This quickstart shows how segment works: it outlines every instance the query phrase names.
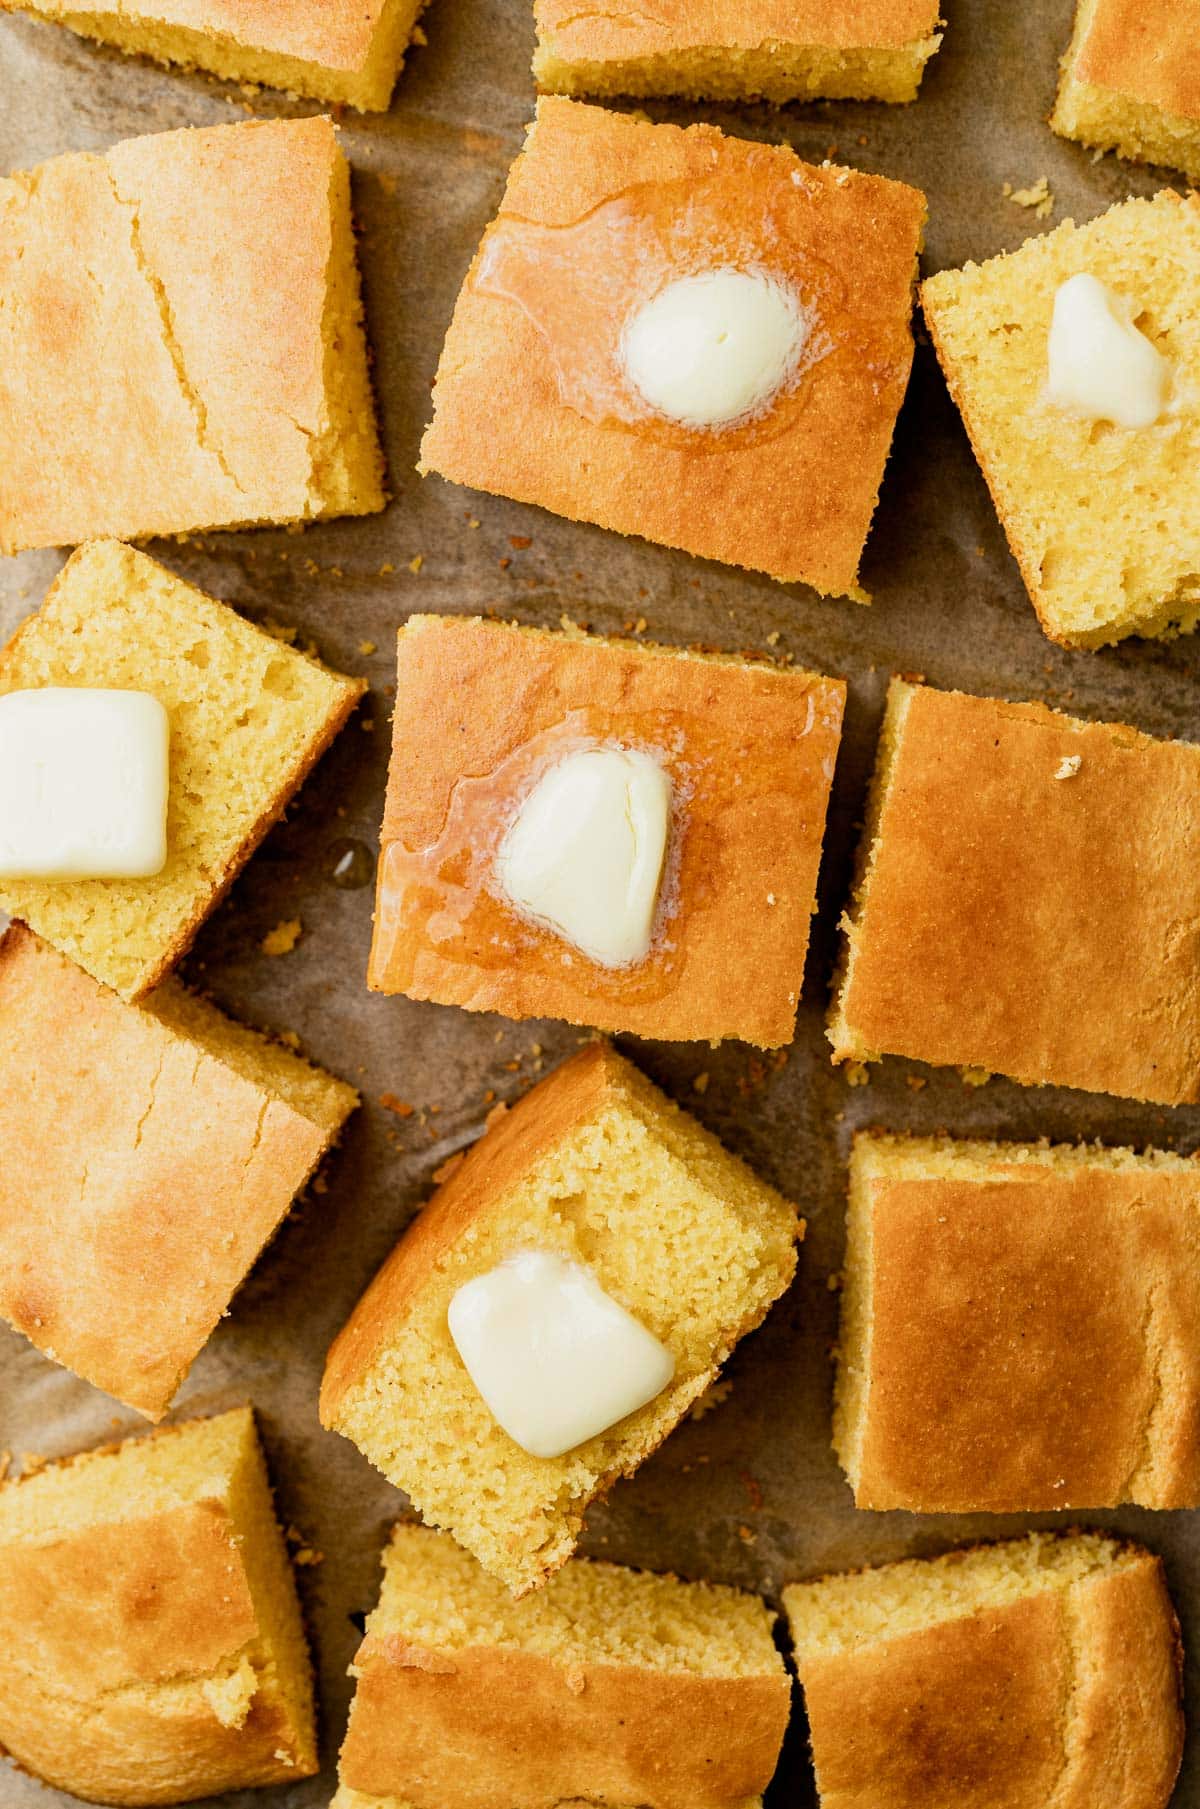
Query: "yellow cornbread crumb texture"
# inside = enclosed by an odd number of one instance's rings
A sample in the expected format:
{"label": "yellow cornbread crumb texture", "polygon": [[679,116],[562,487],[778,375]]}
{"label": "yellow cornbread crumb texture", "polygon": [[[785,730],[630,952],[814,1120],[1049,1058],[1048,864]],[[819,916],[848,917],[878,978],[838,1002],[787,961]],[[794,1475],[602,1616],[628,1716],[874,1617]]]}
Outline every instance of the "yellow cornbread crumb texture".
{"label": "yellow cornbread crumb texture", "polygon": [[559,53],[552,32],[541,37],[534,59],[533,73],[540,90],[577,97],[600,96],[648,97],[670,95],[695,100],[762,100],[776,104],[805,99],[874,99],[901,104],[915,99],[926,64],[942,40],[935,34],[900,48],[842,48],[769,41],[755,47],[691,47],[666,54],[599,60],[574,60]]}

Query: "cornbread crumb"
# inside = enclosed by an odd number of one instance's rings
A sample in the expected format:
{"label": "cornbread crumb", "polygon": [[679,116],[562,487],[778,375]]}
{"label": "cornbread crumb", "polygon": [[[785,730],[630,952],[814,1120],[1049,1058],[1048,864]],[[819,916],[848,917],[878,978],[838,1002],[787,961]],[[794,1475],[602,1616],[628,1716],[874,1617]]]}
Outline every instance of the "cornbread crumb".
{"label": "cornbread crumb", "polygon": [[286,955],[294,950],[302,934],[302,921],[298,919],[282,920],[261,939],[260,946],[262,952],[271,957]]}
{"label": "cornbread crumb", "polygon": [[1054,777],[1058,780],[1063,780],[1076,776],[1080,771],[1082,764],[1082,755],[1068,755],[1061,759],[1055,771]]}
{"label": "cornbread crumb", "polygon": [[1055,205],[1053,195],[1049,187],[1048,178],[1043,174],[1032,185],[1016,190],[1011,183],[1006,181],[1003,185],[1003,194],[1016,205],[1033,210],[1037,218],[1044,219],[1050,216]]}

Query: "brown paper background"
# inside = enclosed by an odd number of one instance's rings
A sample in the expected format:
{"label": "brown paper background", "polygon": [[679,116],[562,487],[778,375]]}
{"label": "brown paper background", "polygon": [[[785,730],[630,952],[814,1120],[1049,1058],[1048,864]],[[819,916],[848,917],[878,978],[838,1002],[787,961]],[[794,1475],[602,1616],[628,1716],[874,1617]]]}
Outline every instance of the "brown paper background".
{"label": "brown paper background", "polygon": [[[555,625],[564,613],[609,633],[643,614],[654,639],[766,650],[768,634],[800,663],[849,678],[851,691],[799,1032],[784,1068],[766,1072],[746,1048],[626,1044],[651,1074],[805,1210],[810,1226],[797,1285],[731,1363],[732,1396],[699,1423],[688,1423],[591,1520],[586,1550],[776,1593],[786,1580],[1018,1530],[1031,1520],[856,1514],[829,1445],[830,1347],[835,1331],[846,1147],[855,1126],[1196,1146],[1200,1110],[1165,1111],[1067,1091],[1028,1091],[998,1079],[972,1092],[954,1074],[890,1060],[860,1089],[831,1070],[821,1029],[836,935],[887,676],[896,669],[980,692],[1037,698],[1167,735],[1200,738],[1197,640],[1068,654],[1042,638],[928,347],[921,345],[864,570],[874,607],[831,601],[416,476],[412,471],[442,337],[460,282],[530,116],[532,27],[527,0],[435,0],[389,115],[344,118],[342,139],[354,167],[368,318],[395,499],[383,517],[324,524],[298,536],[264,530],[151,547],[169,566],[253,616],[294,624],[333,664],[371,679],[364,726],[353,722],[200,938],[186,972],[247,1021],[298,1032],[308,1053],[361,1085],[366,1101],[317,1191],[296,1208],[192,1372],[173,1417],[252,1399],[260,1413],[284,1520],[296,1523],[326,1558],[298,1576],[319,1657],[325,1770],[320,1779],[220,1802],[311,1809],[328,1802],[346,1713],[356,1615],[374,1602],[379,1545],[402,1500],[345,1441],[318,1428],[315,1401],[324,1350],[445,1158],[479,1134],[487,1089],[509,1098],[531,1079],[536,1041],[548,1067],[578,1042],[562,1024],[521,1024],[366,993],[371,894],[329,884],[329,843],[346,834],[376,845],[384,788],[394,629],[409,611],[498,608],[522,621]],[[698,119],[918,183],[930,194],[929,270],[1014,246],[1045,227],[1001,193],[1048,175],[1055,217],[1089,218],[1128,194],[1154,192],[1155,177],[1058,141],[1045,127],[1071,1],[947,0],[947,38],[911,108],[835,103],[788,110],[654,107],[661,118]],[[0,170],[166,128],[321,109],[122,59],[45,25],[0,20]],[[61,1454],[136,1427],[138,1421],[0,1326],[0,1447]],[[1200,1650],[1200,1542],[1193,1514],[1131,1511],[1075,1517],[1132,1534],[1164,1554],[1189,1643]],[[0,563],[0,626],[6,634],[37,603],[62,557],[41,552]],[[777,1809],[814,1802],[800,1716],[770,1802]],[[56,1794],[0,1770],[2,1809],[48,1809]],[[296,915],[305,931],[293,954],[271,960],[257,946],[276,921]],[[1200,1806],[1200,1775],[1191,1746],[1176,1805]],[[438,1112],[401,1121],[378,1104],[382,1091]]]}

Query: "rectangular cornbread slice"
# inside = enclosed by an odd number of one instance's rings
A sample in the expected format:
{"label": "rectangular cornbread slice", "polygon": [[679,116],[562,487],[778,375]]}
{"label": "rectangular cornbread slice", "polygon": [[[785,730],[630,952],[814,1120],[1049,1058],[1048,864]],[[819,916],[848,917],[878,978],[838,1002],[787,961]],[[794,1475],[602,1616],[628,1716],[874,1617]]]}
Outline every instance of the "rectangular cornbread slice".
{"label": "rectangular cornbread slice", "polygon": [[386,110],[424,0],[279,0],[111,0],[87,8],[59,0],[0,0],[0,12],[26,12],[123,50],[242,82],[253,82],[366,111]]}
{"label": "rectangular cornbread slice", "polygon": [[[712,1381],[740,1338],[759,1324],[793,1276],[801,1227],[794,1209],[614,1051],[593,1043],[531,1090],[485,1134],[419,1215],[368,1289],[329,1353],[321,1394],[321,1422],[351,1439],[430,1521],[447,1529],[514,1593],[535,1588],[571,1556],[589,1503],[653,1452]],[[465,1282],[529,1248],[549,1251],[589,1268],[601,1287],[666,1345],[676,1361],[673,1380],[648,1404],[562,1457],[533,1458],[495,1422],[456,1350],[446,1319],[451,1299]]]}
{"label": "rectangular cornbread slice", "polygon": [[1060,1085],[1175,1105],[1200,1098],[1200,950],[1189,928],[1200,919],[1200,745],[1152,738],[1127,725],[1081,721],[1042,706],[945,692],[895,679],[889,690],[854,897],[844,920],[845,956],[828,1032],[836,1061],[874,1062],[884,1054],[1004,1074],[1025,1083]]}
{"label": "rectangular cornbread slice", "polygon": [[538,39],[532,70],[541,90],[572,95],[675,95],[688,98],[783,103],[814,98],[851,98],[906,102],[915,99],[926,64],[940,44],[938,0],[858,0],[833,7],[824,0],[750,0],[659,0],[652,14],[602,7],[582,11],[573,0],[534,0]]}
{"label": "rectangular cornbread slice", "polygon": [[773,1616],[760,1597],[708,1583],[693,1583],[581,1559],[568,1564],[536,1597],[517,1603],[445,1534],[401,1523],[385,1549],[383,1586],[353,1665],[357,1687],[342,1755],[336,1809],[470,1809],[503,1802],[504,1809],[541,1809],[550,1804],[637,1804],[642,1809],[756,1809],[776,1767],[790,1706],[790,1682],[772,1637]]}
{"label": "rectangular cornbread slice", "polygon": [[[1200,416],[1193,398],[1200,381],[1200,342],[1193,326],[1194,297],[1200,278],[1200,199],[1167,191],[1150,200],[1129,200],[1079,228],[1071,220],[1009,254],[932,276],[921,287],[926,323],[1029,593],[1047,635],[1066,646],[1097,647],[1130,635],[1163,636],[1193,631],[1200,616],[1200,517],[1191,483],[1200,455]],[[1141,331],[1172,366],[1172,403],[1154,425],[1128,429],[1052,407],[1046,398],[1049,336],[1057,290],[1080,272],[1090,274],[1129,303]]]}
{"label": "rectangular cornbread slice", "polygon": [[56,1463],[0,1489],[0,1748],[44,1782],[92,1802],[121,1805],[173,1804],[229,1790],[306,1778],[318,1770],[310,1663],[293,1579],[251,1410],[244,1408]]}
{"label": "rectangular cornbread slice", "polygon": [[150,1418],[159,1419],[246,1275],[357,1103],[354,1089],[225,1016],[171,979],[142,1006],[127,1004],[19,925],[12,925],[0,941],[0,1313],[46,1354]]}
{"label": "rectangular cornbread slice", "polygon": [[[550,96],[543,100],[456,305],[435,383],[433,420],[422,443],[420,470],[697,555],[865,601],[858,572],[912,358],[911,301],[926,208],[923,194],[909,186],[849,170],[805,165],[787,147],[750,144],[703,124],[684,130]],[[689,426],[655,411],[631,385],[621,349],[627,320],[671,283],[716,269],[751,271],[796,296],[807,334],[795,376],[751,418],[717,430]]]}
{"label": "rectangular cornbread slice", "polygon": [[1067,1809],[1165,1809],[1179,1769],[1183,1742],[1181,1642],[1160,1559],[1139,1547],[1088,1533],[1055,1539],[1035,1532],[1026,1540],[947,1553],[798,1585],[783,1592],[807,1708],[821,1809]]}
{"label": "rectangular cornbread slice", "polygon": [[1051,125],[1062,136],[1142,162],[1163,164],[1183,171],[1194,180],[1200,176],[1200,52],[1191,11],[1176,0],[1079,0],[1072,40],[1063,59],[1061,80]]}
{"label": "rectangular cornbread slice", "polygon": [[44,686],[110,687],[148,691],[166,707],[171,723],[166,867],[150,879],[0,880],[0,905],[127,999],[144,995],[171,969],[354,708],[366,685],[332,671],[267,634],[126,545],[108,542],[84,546],[69,559],[37,613],[27,618],[0,653],[0,694]]}
{"label": "rectangular cornbread slice", "polygon": [[75,153],[0,180],[0,520],[0,553],[109,536],[125,539],[373,511],[383,507],[382,468],[372,405],[350,210],[349,171],[328,118],[180,130],[126,141],[102,155]]}
{"label": "rectangular cornbread slice", "polygon": [[[472,618],[413,616],[398,635],[397,697],[369,981],[374,989],[520,1017],[551,1015],[591,1026],[665,1038],[742,1038],[760,1045],[786,1044],[793,1035],[845,694],[843,681],[736,660],[540,631]],[[614,971],[571,949],[555,931],[518,915],[498,888],[494,859],[506,825],[539,768],[582,742],[650,748],[672,780],[675,806],[658,926],[647,958]]]}
{"label": "rectangular cornbread slice", "polygon": [[853,1143],[833,1442],[861,1509],[994,1513],[1113,1507],[1127,1501],[1158,1510],[1200,1505],[1200,1447],[1194,1431],[1200,1393],[1194,1331],[1200,1316],[1200,1164],[1165,1152],[866,1135]]}

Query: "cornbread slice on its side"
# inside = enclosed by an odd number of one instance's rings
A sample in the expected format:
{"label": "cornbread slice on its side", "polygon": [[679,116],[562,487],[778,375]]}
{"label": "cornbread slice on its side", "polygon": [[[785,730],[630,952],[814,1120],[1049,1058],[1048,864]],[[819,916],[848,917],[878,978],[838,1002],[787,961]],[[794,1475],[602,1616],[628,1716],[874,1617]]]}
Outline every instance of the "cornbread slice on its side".
{"label": "cornbread slice on its side", "polygon": [[253,82],[369,111],[386,109],[424,0],[323,0],[315,7],[310,0],[115,0],[84,8],[58,0],[0,0],[0,11],[27,12],[123,50],[244,82]]}
{"label": "cornbread slice on its side", "polygon": [[[440,363],[419,469],[627,534],[864,602],[858,569],[912,361],[910,311],[926,205],[919,190],[843,168],[807,166],[789,149],[731,139],[707,124],[681,129],[553,97],[544,98],[458,300]],[[627,320],[674,281],[716,269],[752,271],[795,295],[808,332],[797,373],[751,418],[716,430],[682,424],[656,412],[634,390],[620,350]]]}
{"label": "cornbread slice on its side", "polygon": [[176,962],[349,715],[365,688],[364,681],[341,676],[255,627],[130,547],[98,542],[80,549],[69,559],[38,612],[26,620],[0,654],[0,694],[44,686],[112,687],[150,692],[166,707],[171,723],[166,867],[150,879],[0,880],[0,905],[124,997],[138,998],[159,982]]}
{"label": "cornbread slice on its side", "polygon": [[67,1460],[0,1488],[0,1746],[33,1775],[89,1801],[120,1805],[172,1804],[229,1790],[307,1777],[318,1770],[310,1665],[294,1584],[251,1411],[245,1408]]}
{"label": "cornbread slice on its side", "polygon": [[581,10],[574,0],[534,0],[538,39],[532,70],[541,90],[574,95],[680,95],[691,99],[762,100],[778,104],[811,98],[851,98],[906,102],[915,98],[926,63],[940,44],[938,0],[853,0],[852,4],[831,6],[828,0],[688,0],[659,0],[652,14],[623,10],[620,5]]}
{"label": "cornbread slice on its side", "polygon": [[1085,1533],[1055,1539],[1036,1533],[1023,1541],[970,1549],[798,1585],[783,1592],[805,1696],[821,1809],[1108,1809],[1165,1809],[1179,1768],[1183,1741],[1180,1636],[1160,1561],[1141,1548]]}
{"label": "cornbread slice on its side", "polygon": [[51,1357],[152,1419],[160,1417],[245,1276],[356,1103],[355,1090],[225,1016],[171,980],[142,1006],[127,1004],[16,924],[0,940],[0,1313]]}
{"label": "cornbread slice on its side", "polygon": [[[396,706],[369,981],[374,989],[520,1017],[555,1015],[582,1024],[664,1038],[740,1038],[771,1047],[793,1037],[845,693],[842,680],[660,648],[552,634],[471,618],[415,616],[399,632]],[[649,750],[672,780],[674,811],[657,927],[647,957],[625,970],[601,967],[552,931],[518,915],[496,886],[494,858],[514,810],[553,759],[592,741]]]}
{"label": "cornbread slice on its side", "polygon": [[946,1512],[1008,1512],[1116,1506],[1126,1501],[1161,1510],[1200,1505],[1200,1369],[1194,1330],[1200,1319],[1200,1164],[1171,1154],[1079,1146],[1022,1145],[860,1135],[853,1147],[833,1442],[861,1508]]}
{"label": "cornbread slice on its side", "polygon": [[1200,1098],[1200,745],[1158,740],[1122,724],[1082,722],[1039,705],[978,698],[893,680],[888,697],[854,897],[844,921],[846,951],[828,1032],[836,1061],[872,1062],[885,1053],[1008,1075],[1025,1083],[1070,1086],[1174,1105]]}
{"label": "cornbread slice on its side", "polygon": [[580,1559],[568,1564],[537,1596],[514,1605],[504,1589],[444,1534],[401,1524],[385,1550],[382,1592],[353,1665],[357,1686],[341,1760],[336,1809],[474,1809],[539,1809],[561,1804],[639,1805],[639,1809],[755,1809],[775,1769],[789,1713],[791,1685],[772,1637],[773,1616],[759,1597],[707,1583],[692,1583]]}
{"label": "cornbread slice on its side", "polygon": [[374,422],[350,213],[349,171],[329,119],[315,118],[181,130],[119,143],[102,156],[74,153],[0,181],[0,514],[0,553],[111,535],[128,539],[382,509],[382,465]]}
{"label": "cornbread slice on its side", "polygon": [[[330,1351],[321,1392],[321,1422],[351,1439],[413,1502],[426,1519],[446,1528],[514,1593],[536,1588],[572,1554],[588,1504],[656,1448],[715,1377],[739,1339],[759,1323],[795,1273],[794,1243],[802,1231],[794,1209],[612,1050],[598,1044],[587,1047],[529,1092],[490,1129],[423,1210],[372,1283]],[[673,1380],[649,1404],[560,1458],[536,1459],[517,1445],[492,1418],[454,1346],[446,1319],[451,1298],[465,1282],[529,1248],[542,1250],[586,1265],[604,1290],[663,1342],[676,1360]]]}
{"label": "cornbread slice on its side", "polygon": [[1064,59],[1057,103],[1050,122],[1056,132],[1085,144],[1111,150],[1136,161],[1165,164],[1200,178],[1200,52],[1192,9],[1173,0],[1079,0],[1073,37]]}
{"label": "cornbread slice on its side", "polygon": [[[1200,616],[1200,517],[1193,477],[1200,459],[1200,313],[1194,302],[1200,278],[1200,199],[1167,193],[1122,203],[1081,228],[1070,221],[1013,253],[930,277],[921,288],[926,322],[1031,598],[1047,635],[1065,645],[1095,648],[1131,635],[1162,636],[1193,631]],[[1047,402],[1048,342],[1056,292],[1063,282],[1084,271],[1132,303],[1140,329],[1173,366],[1173,406],[1151,427],[1131,429],[1079,417]]]}

